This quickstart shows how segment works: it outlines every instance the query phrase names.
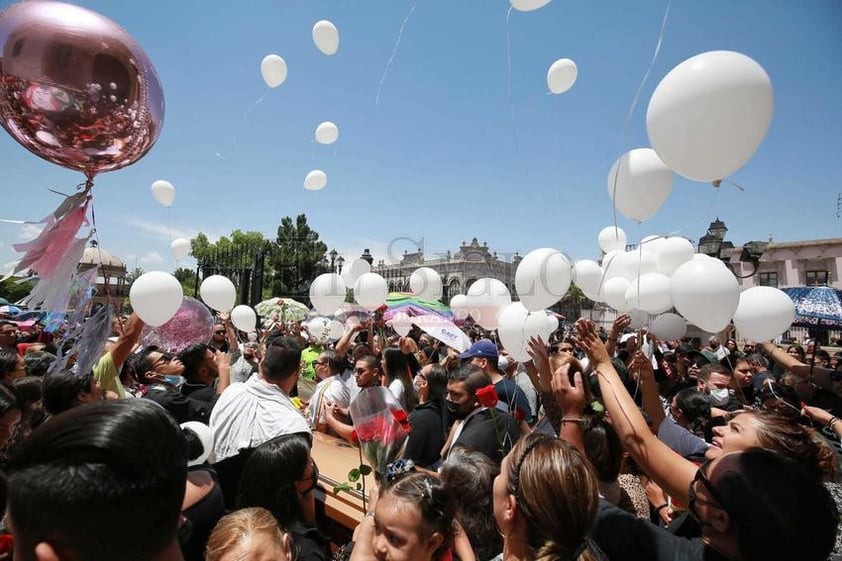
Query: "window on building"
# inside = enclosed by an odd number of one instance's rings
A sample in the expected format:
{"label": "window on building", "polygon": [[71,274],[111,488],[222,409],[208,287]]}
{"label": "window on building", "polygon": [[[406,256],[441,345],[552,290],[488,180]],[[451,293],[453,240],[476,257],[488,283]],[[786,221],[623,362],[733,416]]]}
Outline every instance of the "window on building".
{"label": "window on building", "polygon": [[829,283],[829,271],[809,271],[809,269],[806,273],[806,286],[827,286]]}
{"label": "window on building", "polygon": [[762,272],[758,274],[758,280],[760,286],[765,286],[778,287],[778,272]]}

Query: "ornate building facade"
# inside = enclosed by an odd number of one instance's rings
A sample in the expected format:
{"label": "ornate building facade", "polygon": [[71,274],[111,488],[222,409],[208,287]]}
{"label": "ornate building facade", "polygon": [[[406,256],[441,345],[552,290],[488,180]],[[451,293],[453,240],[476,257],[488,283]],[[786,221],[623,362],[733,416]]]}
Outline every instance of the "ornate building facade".
{"label": "ornate building facade", "polygon": [[458,294],[465,294],[472,283],[481,278],[495,278],[504,283],[511,293],[514,293],[514,276],[516,268],[522,257],[518,252],[510,255],[501,255],[489,249],[487,242],[479,243],[476,237],[468,244],[463,241],[457,252],[450,251],[428,258],[420,250],[411,253],[406,250],[398,263],[386,263],[382,258],[372,265],[372,272],[376,272],[386,279],[390,292],[410,292],[410,277],[415,270],[421,267],[428,267],[433,269],[441,276],[443,288],[443,302],[448,303],[452,297]]}

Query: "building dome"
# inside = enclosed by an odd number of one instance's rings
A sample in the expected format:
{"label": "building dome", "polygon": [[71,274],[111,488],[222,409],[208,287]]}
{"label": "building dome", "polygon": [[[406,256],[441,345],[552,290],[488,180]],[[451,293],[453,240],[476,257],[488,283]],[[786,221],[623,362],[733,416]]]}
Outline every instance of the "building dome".
{"label": "building dome", "polygon": [[82,257],[79,263],[83,268],[87,268],[91,266],[103,266],[108,268],[121,269],[125,269],[125,264],[119,259],[107,251],[97,246],[94,243],[85,249]]}

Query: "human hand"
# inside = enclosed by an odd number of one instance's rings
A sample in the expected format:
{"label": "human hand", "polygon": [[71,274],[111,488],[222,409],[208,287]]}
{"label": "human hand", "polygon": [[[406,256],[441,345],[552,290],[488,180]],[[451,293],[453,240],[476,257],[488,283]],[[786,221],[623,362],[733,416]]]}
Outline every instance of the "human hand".
{"label": "human hand", "polygon": [[629,365],[629,370],[635,377],[645,381],[654,380],[654,370],[650,360],[644,355],[642,351],[636,351],[633,356],[631,363]]}
{"label": "human hand", "polygon": [[591,364],[595,367],[600,364],[610,364],[611,360],[603,343],[599,337],[594,322],[583,318],[576,321],[575,325],[578,335],[576,339],[578,346],[584,350],[588,357]]}
{"label": "human hand", "polygon": [[801,407],[801,414],[823,425],[827,425],[833,417],[831,413],[818,407],[806,405],[806,403],[802,402]]}
{"label": "human hand", "polygon": [[532,359],[539,377],[542,389],[545,391],[552,389],[552,377],[547,346],[540,336],[538,337],[531,337],[528,346],[527,351]]}
{"label": "human hand", "polygon": [[612,325],[611,334],[612,338],[615,338],[623,332],[631,323],[631,317],[629,313],[625,313],[618,316],[615,320]]}
{"label": "human hand", "polygon": [[551,383],[552,390],[563,416],[581,417],[586,404],[586,395],[581,372],[574,373],[573,378],[573,384],[571,384],[569,373],[571,364],[567,363],[556,369],[553,373]]}
{"label": "human hand", "polygon": [[229,323],[230,319],[230,313],[228,312],[218,312],[218,314],[217,315],[220,321],[227,325]]}

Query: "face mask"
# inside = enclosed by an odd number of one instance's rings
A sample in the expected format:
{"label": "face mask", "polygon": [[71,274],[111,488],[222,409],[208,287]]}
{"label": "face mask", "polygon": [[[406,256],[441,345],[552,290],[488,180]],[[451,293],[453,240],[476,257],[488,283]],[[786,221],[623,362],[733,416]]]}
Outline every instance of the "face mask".
{"label": "face mask", "polygon": [[711,402],[712,405],[722,405],[728,402],[730,393],[728,388],[723,388],[719,389],[715,388],[710,390]]}
{"label": "face mask", "polygon": [[469,412],[462,411],[460,404],[449,400],[446,400],[447,409],[452,419],[457,420],[461,420],[466,418]]}

